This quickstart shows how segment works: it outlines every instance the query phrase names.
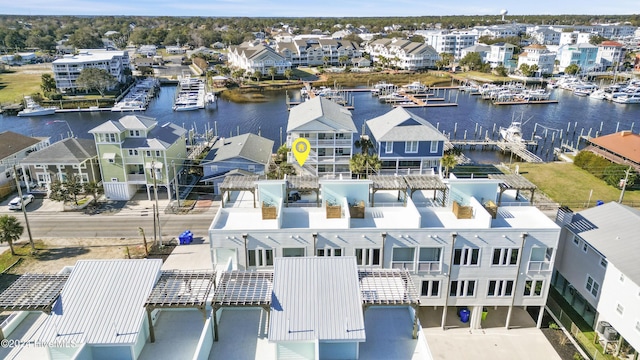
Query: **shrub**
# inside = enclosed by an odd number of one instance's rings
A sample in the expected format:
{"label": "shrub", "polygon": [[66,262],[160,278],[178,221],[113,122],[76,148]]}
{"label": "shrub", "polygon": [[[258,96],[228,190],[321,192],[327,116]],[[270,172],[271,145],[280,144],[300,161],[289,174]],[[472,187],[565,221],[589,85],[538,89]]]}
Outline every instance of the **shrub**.
{"label": "shrub", "polygon": [[560,328],[555,322],[551,322],[549,325],[549,328],[555,330],[561,329]]}

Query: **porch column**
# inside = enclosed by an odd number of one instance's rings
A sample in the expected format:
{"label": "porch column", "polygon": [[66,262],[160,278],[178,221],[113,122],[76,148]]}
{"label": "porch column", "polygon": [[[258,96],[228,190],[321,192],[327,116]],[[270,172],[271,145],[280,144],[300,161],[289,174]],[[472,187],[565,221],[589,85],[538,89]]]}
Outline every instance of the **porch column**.
{"label": "porch column", "polygon": [[508,309],[505,325],[505,328],[509,330],[511,315],[513,307],[513,305],[510,305]]}
{"label": "porch column", "polygon": [[537,321],[536,326],[539,330],[540,329],[542,324],[544,312],[545,310],[544,304],[543,306],[540,306],[540,310],[539,312]]}
{"label": "porch column", "polygon": [[155,342],[155,334],[152,319],[151,313],[153,310],[153,309],[148,307],[146,310],[149,329],[150,342],[153,343]]}

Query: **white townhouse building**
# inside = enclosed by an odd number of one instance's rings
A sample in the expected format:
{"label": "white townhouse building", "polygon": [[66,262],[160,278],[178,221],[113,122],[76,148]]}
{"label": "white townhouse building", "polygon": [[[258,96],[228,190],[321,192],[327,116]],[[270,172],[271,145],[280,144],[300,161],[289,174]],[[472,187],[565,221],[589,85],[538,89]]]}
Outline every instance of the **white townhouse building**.
{"label": "white townhouse building", "polygon": [[521,31],[521,26],[518,26],[509,24],[507,25],[503,25],[481,26],[475,26],[474,29],[478,31],[479,37],[488,36],[492,38],[499,38],[514,37],[519,36]]}
{"label": "white townhouse building", "polygon": [[460,59],[461,57],[462,50],[477,43],[479,35],[477,30],[465,31],[433,30],[418,30],[414,33],[423,37],[427,45],[433,47],[438,54],[445,53],[453,54],[456,59]]}
{"label": "white townhouse building", "polygon": [[545,45],[534,44],[523,48],[524,52],[519,55],[517,67],[518,69],[523,64],[528,64],[529,66],[536,65],[539,67],[536,75],[552,74],[554,69],[556,54],[549,51]]}
{"label": "white townhouse building", "polygon": [[561,32],[560,37],[559,46],[568,45],[572,45],[585,43],[589,43],[590,39],[594,36],[594,34],[575,31],[570,32]]}
{"label": "white townhouse building", "polygon": [[[220,190],[230,193],[240,192],[247,195],[231,196],[230,202],[222,203],[209,228],[212,261],[215,268],[262,271],[271,271],[279,257],[355,257],[359,269],[405,269],[420,293],[418,311],[421,318],[443,326],[467,326],[472,329],[482,328],[482,322],[488,318],[510,328],[512,313],[533,307],[538,315],[532,316],[540,327],[546,301],[561,228],[542,212],[522,198],[512,186],[524,179],[517,175],[506,175],[492,179],[442,179],[438,176],[420,175],[377,175],[365,180],[326,180],[308,177],[291,177],[285,180],[262,180],[233,177]],[[294,204],[287,201],[290,190],[308,191],[314,194]],[[456,317],[456,308],[469,308],[469,321],[463,324]]]}
{"label": "white townhouse building", "polygon": [[89,67],[102,69],[108,71],[118,82],[123,83],[127,81],[127,74],[126,70],[130,69],[130,59],[127,51],[115,51],[99,49],[86,49],[81,51],[76,55],[64,55],[63,58],[55,60],[52,64],[56,86],[59,91],[76,91],[78,88],[76,84],[76,80],[83,69]]}
{"label": "white townhouse building", "polygon": [[476,52],[480,54],[482,61],[490,64],[491,68],[495,68],[501,65],[507,67],[511,67],[515,66],[513,56],[515,46],[504,42],[490,44],[492,45],[478,44],[464,49],[461,53],[461,58],[464,58],[468,54],[472,52]]}
{"label": "white townhouse building", "polygon": [[228,59],[228,63],[233,67],[245,70],[250,73],[254,73],[256,71],[260,71],[265,76],[271,67],[275,67],[278,75],[283,75],[285,71],[291,68],[291,62],[286,60],[283,56],[279,54],[273,49],[258,42],[246,43],[236,46],[230,46],[227,53]]}
{"label": "white townhouse building", "polygon": [[553,290],[563,297],[583,319],[597,331],[601,340],[606,339],[614,348],[624,343],[634,348],[626,353],[636,360],[640,349],[640,271],[637,256],[640,252],[640,243],[637,236],[640,231],[640,210],[614,202],[611,202],[575,213],[567,209],[561,209],[558,213],[557,222],[562,228],[552,282]]}
{"label": "white townhouse building", "polygon": [[558,61],[558,70],[562,72],[566,69],[567,66],[574,64],[578,66],[583,71],[591,71],[598,70],[602,67],[597,62],[598,47],[587,43],[581,43],[579,44],[563,46],[558,48],[558,53],[556,57]]}
{"label": "white townhouse building", "polygon": [[[278,41],[275,46],[275,50],[295,67],[299,66],[342,65],[350,64],[355,59],[362,58],[362,50],[359,44],[352,41],[313,36],[298,36],[288,41]],[[342,63],[340,59],[346,57],[347,61]]]}
{"label": "white townhouse building", "polygon": [[401,69],[408,70],[416,70],[429,68],[433,68],[440,57],[438,52],[432,47],[424,43],[400,39],[391,39],[383,38],[368,43],[365,47],[365,51],[369,53],[373,62],[380,62],[382,58],[388,59],[391,64]]}
{"label": "white townhouse building", "polygon": [[528,27],[526,31],[526,35],[530,37],[534,43],[542,45],[558,45],[560,42],[562,32],[554,29],[549,26],[537,26]]}
{"label": "white townhouse building", "polygon": [[[351,177],[349,162],[353,153],[354,135],[357,131],[350,111],[337,103],[321,96],[317,96],[290,109],[286,132],[287,136],[287,146],[291,149],[293,141],[301,137],[309,140],[311,147],[308,157],[300,170],[314,176],[342,176]],[[288,162],[298,165],[291,151],[288,155]]]}
{"label": "white townhouse building", "polygon": [[626,51],[624,45],[616,41],[604,41],[597,45],[597,52],[596,63],[600,65],[602,69],[607,69],[617,65],[618,69],[624,61]]}

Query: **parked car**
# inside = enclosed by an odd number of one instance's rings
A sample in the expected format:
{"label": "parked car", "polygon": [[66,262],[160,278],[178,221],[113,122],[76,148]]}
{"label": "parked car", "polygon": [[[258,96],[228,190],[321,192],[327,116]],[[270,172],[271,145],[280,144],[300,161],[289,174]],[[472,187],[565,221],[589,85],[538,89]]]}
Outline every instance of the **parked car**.
{"label": "parked car", "polygon": [[[22,208],[20,197],[15,197],[9,202],[8,206],[10,210],[21,210]],[[21,196],[25,207],[34,200],[34,195],[30,194],[25,194]]]}

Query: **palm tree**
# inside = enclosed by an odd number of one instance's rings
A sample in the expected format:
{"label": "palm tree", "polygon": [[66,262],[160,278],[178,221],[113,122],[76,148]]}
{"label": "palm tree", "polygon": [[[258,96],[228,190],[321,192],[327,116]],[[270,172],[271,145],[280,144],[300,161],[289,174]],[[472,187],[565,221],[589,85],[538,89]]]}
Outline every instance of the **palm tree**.
{"label": "palm tree", "polygon": [[441,165],[445,168],[445,172],[444,177],[448,177],[449,173],[449,169],[453,169],[457,164],[457,160],[454,154],[446,154],[442,157],[441,161]]}
{"label": "palm tree", "polygon": [[19,222],[16,217],[8,215],[0,216],[0,243],[8,242],[12,255],[16,255],[13,246],[13,242],[19,239],[24,232],[24,228]]}
{"label": "palm tree", "polygon": [[364,174],[366,179],[370,172],[377,173],[381,166],[381,162],[376,154],[371,155],[367,154],[354,154],[350,160],[350,164],[349,164],[351,172],[358,175],[358,179],[359,177]]}
{"label": "palm tree", "polygon": [[275,67],[270,67],[268,70],[268,72],[272,79],[273,82],[274,80],[274,78],[277,73],[277,68]]}
{"label": "palm tree", "polygon": [[356,148],[357,148],[361,149],[361,153],[364,154],[369,154],[371,149],[373,149],[373,144],[369,137],[367,136],[361,136],[360,139],[356,140],[354,144]]}
{"label": "palm tree", "polygon": [[284,72],[284,76],[288,79],[286,80],[290,80],[293,74],[293,70],[289,69],[286,69]]}

